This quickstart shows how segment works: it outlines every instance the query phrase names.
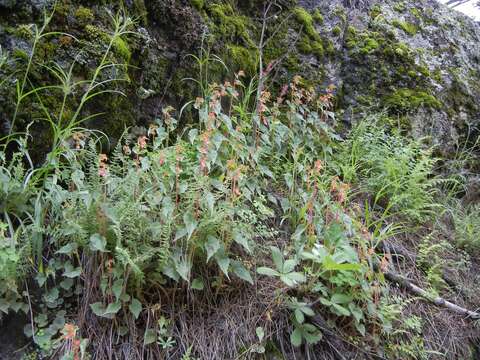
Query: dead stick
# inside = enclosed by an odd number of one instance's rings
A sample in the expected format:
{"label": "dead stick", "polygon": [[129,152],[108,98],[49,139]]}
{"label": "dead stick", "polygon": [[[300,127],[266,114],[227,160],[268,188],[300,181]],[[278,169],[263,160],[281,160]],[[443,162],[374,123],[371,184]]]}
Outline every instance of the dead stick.
{"label": "dead stick", "polygon": [[396,283],[405,288],[414,294],[422,297],[433,303],[438,306],[444,307],[451,311],[456,313],[462,315],[475,319],[480,319],[480,313],[466,309],[448,301],[440,297],[433,297],[425,290],[419,287],[414,284],[408,279],[398,274],[393,273],[394,272],[384,272],[385,278],[390,281]]}

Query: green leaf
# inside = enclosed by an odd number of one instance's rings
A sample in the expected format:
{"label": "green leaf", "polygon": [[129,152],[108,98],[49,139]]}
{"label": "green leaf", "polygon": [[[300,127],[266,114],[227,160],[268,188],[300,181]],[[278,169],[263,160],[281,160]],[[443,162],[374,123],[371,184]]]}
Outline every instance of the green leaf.
{"label": "green leaf", "polygon": [[75,278],[80,276],[82,271],[82,268],[80,267],[78,267],[69,271],[65,271],[62,275],[68,278]]}
{"label": "green leaf", "polygon": [[141,305],[140,301],[135,298],[132,298],[131,302],[129,305],[129,309],[135,319],[139,319],[138,318],[142,309],[142,305]]}
{"label": "green leaf", "polygon": [[344,264],[340,264],[334,261],[331,257],[332,256],[326,256],[323,262],[323,266],[325,270],[332,271],[357,271],[361,270],[361,265],[359,264],[350,264],[348,263]]}
{"label": "green leaf", "polygon": [[291,344],[296,347],[298,347],[301,345],[302,341],[302,333],[300,329],[296,328],[295,328],[293,332],[291,333],[290,338]]}
{"label": "green leaf", "polygon": [[220,249],[220,243],[218,239],[211,235],[210,234],[207,238],[207,242],[205,244],[205,249],[207,252],[207,263],[214,254]]}
{"label": "green leaf", "polygon": [[199,278],[195,278],[192,282],[191,287],[196,290],[202,290],[204,289],[204,285],[203,281]]}
{"label": "green leaf", "polygon": [[279,277],[280,275],[281,274],[277,271],[267,267],[260,267],[258,268],[257,269],[257,273],[268,276]]}
{"label": "green leaf", "polygon": [[198,135],[198,129],[194,129],[196,128],[192,129],[188,132],[188,137],[191,144],[193,144],[195,140]]}
{"label": "green leaf", "polygon": [[147,329],[144,334],[144,345],[148,345],[156,342],[157,340],[157,335],[154,329]]}
{"label": "green leaf", "polygon": [[308,306],[302,306],[300,309],[305,315],[310,316],[310,317],[315,315],[314,311]]}
{"label": "green leaf", "polygon": [[63,254],[70,255],[77,250],[77,244],[72,242],[70,243],[65,245],[58,250],[57,249],[56,254]]}
{"label": "green leaf", "polygon": [[176,260],[175,264],[175,268],[181,278],[188,282],[191,268],[191,263],[187,260],[189,259],[183,259],[178,262]]}
{"label": "green leaf", "polygon": [[292,272],[297,264],[296,260],[292,259],[289,259],[284,262],[282,271],[283,273],[287,273]]}
{"label": "green leaf", "polygon": [[259,342],[262,342],[265,335],[264,330],[262,327],[257,327],[256,330],[256,334],[259,340]]}
{"label": "green leaf", "polygon": [[244,266],[241,262],[237,261],[233,261],[232,264],[232,268],[234,273],[240,278],[246,281],[252,285],[253,285],[253,280],[250,273]]}
{"label": "green leaf", "polygon": [[73,281],[71,278],[67,278],[63,280],[62,280],[59,285],[65,290],[70,290],[72,287],[74,282]]}
{"label": "green leaf", "polygon": [[314,344],[318,343],[321,339],[322,338],[322,334],[321,333],[316,331],[317,332],[305,332],[304,331],[303,336],[308,344]]}
{"label": "green leaf", "polygon": [[97,302],[89,305],[95,315],[102,317],[103,316],[105,312],[105,308],[103,304],[101,302]]}
{"label": "green leaf", "polygon": [[215,199],[212,193],[211,192],[207,192],[205,195],[205,199],[208,210],[211,214],[213,212],[215,201]]}
{"label": "green leaf", "polygon": [[222,271],[227,277],[228,279],[228,271],[230,264],[230,260],[226,255],[222,253],[220,256],[220,254],[216,254],[215,257],[215,259],[218,265]]}
{"label": "green leaf", "polygon": [[306,279],[304,274],[297,272],[293,272],[283,275],[290,280],[294,282],[294,284],[297,284],[305,282]]}
{"label": "green leaf", "polygon": [[296,321],[301,324],[305,321],[304,313],[299,309],[295,309],[294,313]]}
{"label": "green leaf", "polygon": [[344,307],[340,305],[333,303],[332,304],[333,307],[339,315],[348,316],[350,316],[350,311]]}
{"label": "green leaf", "polygon": [[107,243],[105,238],[96,232],[95,234],[91,235],[90,240],[90,249],[93,251],[107,252],[106,249],[106,245]]}
{"label": "green leaf", "polygon": [[340,293],[336,293],[331,296],[331,302],[338,304],[344,304],[349,303],[352,301],[352,297],[348,295]]}
{"label": "green leaf", "polygon": [[363,318],[364,317],[363,312],[360,308],[353,303],[350,303],[349,306],[348,306],[351,313],[357,322],[359,323]]}
{"label": "green leaf", "polygon": [[232,234],[233,238],[234,241],[244,247],[247,251],[247,252],[251,253],[251,251],[247,237],[241,232],[236,229],[234,229]]}
{"label": "green leaf", "polygon": [[112,290],[117,300],[119,299],[123,290],[123,280],[121,279],[116,279],[112,287]]}
{"label": "green leaf", "polygon": [[198,223],[191,212],[186,212],[183,217],[183,219],[188,236],[188,239],[190,239],[196,229],[198,225]]}
{"label": "green leaf", "polygon": [[283,263],[284,261],[283,256],[281,252],[277,247],[271,246],[271,248],[272,258],[276,268],[279,272],[283,272]]}
{"label": "green leaf", "polygon": [[111,303],[109,304],[106,309],[104,313],[104,315],[108,315],[115,314],[121,309],[121,304],[119,301],[115,301],[117,302]]}

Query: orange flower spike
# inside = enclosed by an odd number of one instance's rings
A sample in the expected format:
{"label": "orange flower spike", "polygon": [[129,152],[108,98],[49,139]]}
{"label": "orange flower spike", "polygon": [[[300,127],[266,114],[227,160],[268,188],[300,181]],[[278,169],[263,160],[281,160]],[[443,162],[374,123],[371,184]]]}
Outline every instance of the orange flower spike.
{"label": "orange flower spike", "polygon": [[74,324],[66,323],[63,329],[62,328],[63,338],[66,340],[72,340],[76,337],[76,333],[77,329],[75,325]]}
{"label": "orange flower spike", "polygon": [[145,136],[140,136],[137,141],[137,143],[140,149],[145,149],[147,145],[147,137]]}

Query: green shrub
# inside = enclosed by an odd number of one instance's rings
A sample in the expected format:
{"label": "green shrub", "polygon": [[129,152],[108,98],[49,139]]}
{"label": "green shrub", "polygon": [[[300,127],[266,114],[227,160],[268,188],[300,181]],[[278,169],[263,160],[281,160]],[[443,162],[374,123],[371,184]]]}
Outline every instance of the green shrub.
{"label": "green shrub", "polygon": [[360,123],[353,131],[351,137],[346,143],[344,159],[349,159],[342,166],[342,172],[347,181],[356,183],[372,196],[374,206],[381,205],[387,210],[414,220],[425,220],[438,206],[435,200],[436,179],[432,176],[436,160],[431,155],[431,151],[422,147],[421,143],[408,139],[396,134],[390,134],[377,123],[375,119],[370,118]]}
{"label": "green shrub", "polygon": [[473,204],[464,208],[460,206],[457,207],[453,213],[454,224],[455,228],[455,240],[458,247],[468,250],[470,253],[479,254],[480,252],[480,205]]}

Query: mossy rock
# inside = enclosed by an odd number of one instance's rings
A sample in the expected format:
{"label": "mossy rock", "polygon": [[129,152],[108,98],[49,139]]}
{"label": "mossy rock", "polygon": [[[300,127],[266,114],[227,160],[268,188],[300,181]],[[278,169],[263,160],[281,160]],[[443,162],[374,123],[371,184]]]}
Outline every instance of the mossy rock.
{"label": "mossy rock", "polygon": [[399,89],[384,98],[383,104],[390,109],[395,112],[400,113],[406,113],[417,109],[422,106],[428,108],[439,109],[442,107],[442,103],[434,96],[426,91],[403,88],[404,89]]}

